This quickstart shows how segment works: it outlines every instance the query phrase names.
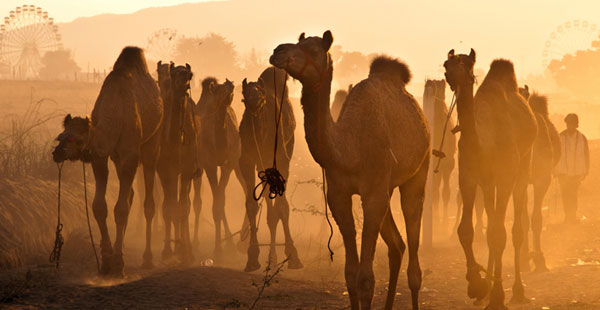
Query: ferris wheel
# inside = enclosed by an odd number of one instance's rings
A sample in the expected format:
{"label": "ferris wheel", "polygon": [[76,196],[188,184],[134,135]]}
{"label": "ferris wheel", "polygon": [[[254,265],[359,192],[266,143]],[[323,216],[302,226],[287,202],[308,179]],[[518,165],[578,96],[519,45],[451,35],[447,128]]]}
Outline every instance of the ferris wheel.
{"label": "ferris wheel", "polygon": [[573,54],[577,51],[591,49],[593,41],[597,40],[600,33],[600,30],[597,25],[586,20],[570,20],[559,25],[550,35],[545,43],[542,55],[542,65],[546,69],[552,60],[560,60],[565,54]]}
{"label": "ferris wheel", "polygon": [[158,61],[169,61],[173,60],[173,57],[176,46],[177,38],[177,31],[173,29],[168,28],[164,28],[154,32],[148,39],[147,44],[146,51],[151,59]]}
{"label": "ferris wheel", "polygon": [[4,24],[0,25],[0,60],[10,72],[14,78],[33,78],[37,77],[42,64],[41,59],[46,52],[50,51],[54,51],[62,48],[61,37],[55,24],[53,18],[48,16],[48,12],[42,10],[42,8],[31,5],[23,5],[16,8],[12,11],[4,19]]}

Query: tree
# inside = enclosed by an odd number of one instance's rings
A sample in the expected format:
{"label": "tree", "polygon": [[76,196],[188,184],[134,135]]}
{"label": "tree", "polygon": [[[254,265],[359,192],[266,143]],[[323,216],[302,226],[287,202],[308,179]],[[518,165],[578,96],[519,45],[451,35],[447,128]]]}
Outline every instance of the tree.
{"label": "tree", "polygon": [[42,79],[72,79],[77,73],[81,72],[81,70],[74,60],[70,51],[65,49],[46,52],[41,59],[42,66],[40,70],[39,74]]}
{"label": "tree", "polygon": [[597,87],[600,80],[597,73],[600,72],[600,49],[594,48],[592,49],[577,51],[574,55],[570,54],[565,55],[561,60],[552,60],[548,66],[548,68],[559,87],[569,90],[572,94],[579,97],[591,99],[592,98],[596,99],[600,98],[600,88]]}
{"label": "tree", "polygon": [[238,62],[238,54],[233,43],[227,40],[220,34],[210,33],[204,37],[182,38],[177,43],[174,58],[177,64],[183,64],[188,63],[192,66],[192,70],[198,78],[202,79],[207,76],[214,76],[221,79],[227,78],[241,83],[241,71]]}

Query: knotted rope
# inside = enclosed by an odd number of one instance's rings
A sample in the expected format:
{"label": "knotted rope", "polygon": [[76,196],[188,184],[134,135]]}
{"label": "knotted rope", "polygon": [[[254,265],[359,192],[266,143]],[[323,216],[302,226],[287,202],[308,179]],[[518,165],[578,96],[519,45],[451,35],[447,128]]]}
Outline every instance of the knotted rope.
{"label": "knotted rope", "polygon": [[447,130],[448,123],[451,118],[453,111],[456,106],[456,96],[454,93],[452,100],[449,111],[446,118],[442,133],[442,137],[439,148],[432,151],[432,154],[437,157],[438,157],[438,160],[436,166],[434,170],[434,173],[438,173],[441,161],[446,156],[442,149],[443,149],[443,147]]}
{"label": "knotted rope", "polygon": [[61,253],[64,242],[64,238],[62,234],[63,225],[61,222],[61,182],[63,162],[57,163],[58,173],[58,183],[57,206],[57,224],[55,234],[55,240],[53,249],[49,257],[49,262],[56,264],[56,269],[60,268],[59,267]]}

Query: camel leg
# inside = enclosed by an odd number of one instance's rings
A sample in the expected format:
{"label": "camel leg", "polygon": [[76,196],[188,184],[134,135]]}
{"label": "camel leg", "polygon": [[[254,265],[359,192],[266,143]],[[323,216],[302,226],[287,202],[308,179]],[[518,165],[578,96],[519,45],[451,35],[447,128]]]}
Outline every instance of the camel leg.
{"label": "camel leg", "polygon": [[521,276],[521,253],[522,243],[525,236],[523,229],[523,213],[527,212],[527,190],[529,175],[529,161],[526,156],[522,161],[522,163],[519,168],[519,174],[515,183],[513,192],[514,212],[514,218],[515,218],[512,229],[512,239],[515,251],[514,263],[515,265],[515,279],[513,287],[513,294],[511,302],[516,303],[525,303],[530,301],[525,296]]}
{"label": "camel leg", "polygon": [[[373,262],[377,240],[383,220],[389,209],[389,193],[385,188],[388,183],[389,175],[381,178],[381,183],[372,184],[368,192],[361,194],[364,220],[363,226],[360,262],[358,273],[358,292],[360,301],[361,309],[370,309],[374,293],[374,285]],[[406,196],[402,194],[402,199]],[[415,268],[413,263],[412,268]]]}
{"label": "camel leg", "polygon": [[[510,176],[502,177],[498,177],[496,188],[496,199],[494,212],[491,213],[486,204],[486,209],[488,213],[488,235],[493,263],[493,273],[494,279],[492,289],[490,295],[490,303],[486,309],[491,310],[503,310],[507,309],[503,302],[505,296],[502,283],[502,258],[506,243],[506,230],[504,224],[506,214],[506,210],[512,187],[512,180]],[[523,218],[520,216],[515,216],[515,218]],[[522,225],[519,220],[517,225]],[[514,225],[513,230],[514,233]]]}
{"label": "camel leg", "polygon": [[164,221],[164,233],[165,233],[163,250],[161,255],[163,260],[169,259],[173,254],[171,243],[172,241],[171,232],[174,222],[174,209],[177,202],[177,173],[172,165],[170,164],[168,159],[164,159],[159,162],[158,173],[163,190],[163,194],[162,213]]}
{"label": "camel leg", "polygon": [[545,196],[549,188],[551,181],[551,175],[534,184],[534,205],[531,223],[533,235],[533,248],[534,254],[533,259],[535,266],[535,272],[541,272],[549,270],[546,265],[544,256],[541,247],[541,236],[543,220],[542,213],[542,207]]}
{"label": "camel leg", "polygon": [[181,173],[179,191],[180,189],[179,198],[179,205],[177,219],[179,228],[181,248],[181,260],[184,265],[190,264],[193,260],[192,249],[189,226],[189,215],[191,207],[190,195],[191,189],[191,185],[194,171],[187,171],[185,170]]}
{"label": "camel leg", "polygon": [[[269,265],[273,266],[277,264],[276,243],[277,227],[279,222],[280,216],[278,211],[274,205],[273,200],[269,198],[265,199],[267,212],[267,224],[269,228],[270,236],[269,261]],[[268,195],[268,187],[265,191],[265,194]]]}
{"label": "camel leg", "polygon": [[[474,203],[475,214],[476,218],[475,231],[475,239],[478,240],[483,240],[485,239],[484,228],[484,224],[483,217],[485,209],[485,202],[481,199],[477,199]],[[478,193],[482,194],[481,188],[480,187]]]}
{"label": "camel leg", "polygon": [[247,263],[244,271],[249,272],[257,270],[261,267],[259,261],[258,262],[259,250],[257,236],[257,223],[256,219],[258,211],[258,203],[254,200],[252,191],[253,191],[255,184],[255,179],[254,172],[255,166],[252,159],[252,156],[242,153],[240,160],[240,174],[244,181],[246,197],[245,205],[246,209],[246,215],[248,219],[250,227],[250,243],[247,252]]}
{"label": "camel leg", "polygon": [[352,310],[359,310],[358,281],[357,283],[359,268],[359,259],[357,250],[355,225],[352,210],[352,197],[350,193],[340,190],[335,184],[329,180],[327,195],[329,207],[331,211],[332,215],[338,226],[342,235],[345,249],[345,279]]}
{"label": "camel leg", "polygon": [[432,212],[434,220],[434,224],[435,223],[439,224],[442,220],[441,216],[440,203],[440,189],[442,181],[442,177],[441,175],[442,171],[437,172],[439,173],[433,173],[433,177],[432,204]]}
{"label": "camel leg", "polygon": [[215,259],[219,261],[222,257],[221,236],[221,223],[223,219],[223,206],[221,194],[217,177],[217,166],[212,166],[205,169],[208,180],[211,187],[213,198],[213,202],[212,209],[213,217],[215,228],[215,242],[214,249]]}
{"label": "camel leg", "polygon": [[401,205],[405,221],[407,237],[409,260],[407,271],[409,287],[411,291],[411,297],[413,310],[417,310],[419,305],[418,298],[422,280],[422,274],[419,261],[418,252],[420,240],[421,225],[423,208],[425,188],[427,177],[429,159],[427,160],[420,170],[413,178],[406,182],[400,187],[401,199]]}
{"label": "camel leg", "polygon": [[383,222],[380,233],[388,247],[389,269],[389,276],[388,293],[386,298],[385,309],[388,310],[392,309],[396,293],[397,283],[403,255],[406,247],[399,232],[390,210],[386,215]]}
{"label": "camel leg", "polygon": [[202,173],[193,179],[194,195],[193,205],[194,211],[194,219],[193,244],[197,246],[199,243],[198,235],[199,227],[200,215],[202,207],[202,195],[201,191],[202,187]]}
{"label": "camel leg", "polygon": [[108,231],[107,222],[106,222],[108,211],[105,196],[108,177],[108,157],[103,157],[101,158],[94,158],[92,162],[92,166],[95,179],[95,188],[96,188],[92,207],[93,213],[100,230],[101,236],[100,246],[101,250],[102,264],[100,274],[105,275],[110,273],[113,250]]}
{"label": "camel leg", "polygon": [[139,162],[139,155],[135,154],[122,158],[118,158],[114,160],[120,184],[118,198],[114,209],[114,213],[116,228],[116,234],[114,246],[113,264],[111,270],[111,274],[119,277],[123,277],[123,270],[124,266],[123,255],[123,242],[130,210],[130,201],[132,197],[132,184]]}
{"label": "camel leg", "polygon": [[448,206],[450,199],[451,192],[450,187],[450,178],[452,170],[448,169],[442,172],[443,182],[442,198],[443,204],[443,211],[442,218],[444,222],[444,235],[447,231],[448,213]]}
{"label": "camel leg", "polygon": [[480,266],[474,257],[473,246],[474,231],[473,226],[473,210],[477,185],[473,171],[473,167],[468,167],[471,163],[469,160],[459,155],[459,184],[460,194],[463,200],[462,209],[462,214],[459,226],[457,231],[461,245],[465,254],[467,266],[467,271],[466,278],[468,282],[468,297],[480,300],[487,296],[489,289],[488,282],[481,278],[480,271]]}
{"label": "camel leg", "polygon": [[147,161],[143,166],[144,179],[145,189],[144,208],[144,212],[146,223],[146,241],[145,250],[143,255],[143,259],[142,268],[153,268],[152,257],[151,243],[152,237],[152,225],[154,216],[156,212],[154,197],[154,186],[156,166],[155,163],[149,162]]}
{"label": "camel leg", "polygon": [[529,265],[530,258],[529,239],[530,219],[528,209],[527,184],[524,191],[523,197],[521,197],[523,206],[522,217],[521,221],[522,223],[522,228],[523,239],[521,245],[519,256],[520,256],[520,267],[522,272],[530,272],[530,263]]}
{"label": "camel leg", "polygon": [[233,249],[234,247],[232,239],[232,234],[228,222],[226,215],[225,209],[226,199],[226,190],[233,168],[229,166],[222,166],[218,185],[221,201],[222,219],[225,237],[227,238],[227,245],[229,249]]}
{"label": "camel leg", "polygon": [[289,259],[288,264],[288,268],[293,269],[299,269],[303,268],[303,264],[301,262],[296,248],[293,241],[290,229],[290,220],[289,222],[290,212],[289,203],[287,199],[285,192],[284,195],[276,199],[275,204],[275,208],[277,209],[282,222],[283,229],[285,238],[285,254]]}

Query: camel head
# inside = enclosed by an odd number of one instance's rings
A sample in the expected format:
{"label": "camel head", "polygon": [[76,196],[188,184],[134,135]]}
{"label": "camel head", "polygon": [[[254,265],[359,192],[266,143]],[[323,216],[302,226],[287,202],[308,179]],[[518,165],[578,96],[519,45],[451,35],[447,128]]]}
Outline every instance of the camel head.
{"label": "camel head", "polygon": [[68,160],[74,161],[77,160],[82,160],[89,163],[89,151],[87,148],[91,123],[89,118],[73,117],[68,113],[63,122],[64,131],[60,133],[56,139],[59,143],[53,151],[53,160],[58,163]]}
{"label": "camel head", "polygon": [[[170,85],[170,65],[168,64],[163,64],[160,60],[157,64],[158,82],[160,88],[162,92],[166,92],[169,89]],[[172,61],[171,64],[173,64]]]}
{"label": "camel head", "polygon": [[529,90],[528,85],[524,85],[524,87],[519,87],[519,92],[522,97],[527,101],[528,101],[530,97],[530,93]]}
{"label": "camel head", "polygon": [[171,89],[175,95],[181,95],[186,94],[188,89],[190,89],[190,83],[193,76],[190,65],[186,63],[186,66],[176,66],[172,62],[169,69]]}
{"label": "camel head", "polygon": [[474,83],[474,78],[473,69],[476,59],[476,55],[474,50],[472,48],[469,55],[463,54],[455,55],[454,48],[448,52],[447,59],[444,63],[446,81],[447,81],[453,91],[455,91],[460,83]]}
{"label": "camel head", "polygon": [[427,79],[425,85],[425,92],[431,96],[435,98],[443,101],[445,98],[445,93],[446,81],[442,79],[440,80],[433,80]]}
{"label": "camel head", "polygon": [[297,43],[292,43],[282,44],[277,47],[270,58],[270,63],[276,67],[287,71],[289,75],[303,83],[307,83],[317,85],[325,78],[327,74],[332,68],[332,63],[329,51],[333,41],[333,36],[329,30],[323,33],[323,37],[305,37],[304,33],[301,34]]}
{"label": "camel head", "polygon": [[246,78],[243,80],[242,85],[243,102],[247,111],[254,115],[258,113],[266,103],[266,94],[265,87],[263,79],[259,78],[257,82],[252,82],[248,83]]}

